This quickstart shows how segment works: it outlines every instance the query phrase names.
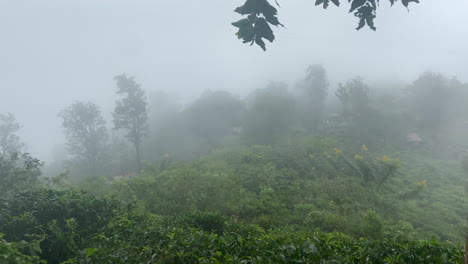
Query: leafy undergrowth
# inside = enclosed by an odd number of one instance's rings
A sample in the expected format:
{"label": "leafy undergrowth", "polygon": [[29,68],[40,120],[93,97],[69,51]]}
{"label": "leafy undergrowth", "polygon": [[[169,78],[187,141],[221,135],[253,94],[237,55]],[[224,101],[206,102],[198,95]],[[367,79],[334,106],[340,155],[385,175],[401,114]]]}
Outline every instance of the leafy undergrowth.
{"label": "leafy undergrowth", "polygon": [[274,147],[262,146],[244,147],[237,149],[224,149],[188,164],[177,164],[163,171],[145,173],[136,178],[112,183],[110,192],[126,202],[137,200],[149,212],[166,216],[180,215],[193,210],[213,212],[247,223],[258,225],[265,229],[289,226],[295,226],[302,230],[320,230],[328,232],[338,231],[352,236],[379,239],[400,237],[406,239],[436,239],[458,243],[463,243],[468,205],[462,189],[466,181],[458,162],[437,160],[413,153],[392,152],[383,154],[375,153],[363,146],[357,151],[343,150],[336,142],[323,140]]}
{"label": "leafy undergrowth", "polygon": [[[3,239],[3,234],[0,233],[0,263],[30,264],[42,264],[47,263],[43,260],[40,260],[40,258],[36,256],[32,256],[20,252],[26,249],[31,249],[35,245],[32,243],[30,244],[24,241],[18,242],[8,242]],[[34,255],[34,252],[29,252],[33,255]],[[37,243],[35,246],[37,247]]]}
{"label": "leafy undergrowth", "polygon": [[[0,239],[0,263],[39,263],[39,257],[46,263],[65,263],[69,264],[94,263],[222,263],[462,263],[463,255],[461,248],[448,243],[442,243],[435,240],[424,241],[395,239],[374,239],[356,238],[336,232],[328,233],[317,231],[303,231],[292,228],[278,228],[266,230],[257,225],[231,221],[216,213],[192,212],[186,216],[164,217],[151,214],[136,205],[117,205],[107,198],[97,198],[82,192],[41,190],[19,194],[7,202],[20,207],[16,211],[8,207],[2,211],[1,225],[6,238],[15,236],[34,237],[41,234],[30,229],[21,228],[25,224],[17,218],[28,213],[28,223],[35,223],[37,230],[49,234],[26,241],[10,243]],[[63,205],[70,208],[62,215],[54,215],[33,210],[42,208],[43,202],[49,200],[45,198],[44,192],[56,198],[51,201],[51,205]],[[112,208],[113,216],[103,218],[92,226],[88,223],[85,227],[79,224],[91,219],[95,219],[96,209]],[[84,211],[80,206],[84,204],[90,205],[90,210]],[[28,203],[23,197],[33,198],[37,202]],[[80,197],[87,202],[76,204],[76,198]],[[80,220],[71,217],[76,213],[80,214]],[[61,259],[63,252],[67,252],[66,259]],[[31,207],[22,206],[18,202]]]}
{"label": "leafy undergrowth", "polygon": [[2,196],[0,202],[0,263],[98,264],[105,263],[386,263],[462,263],[463,257],[462,243],[467,209],[464,194],[465,177],[455,161],[439,160],[416,154],[392,151],[385,153],[374,153],[365,146],[353,151],[345,149],[332,140],[321,139],[271,147],[259,146],[224,149],[189,163],[177,164],[168,159],[163,161],[165,166],[157,166],[134,178],[112,182],[108,179],[92,179],[79,185],[96,195],[72,189],[35,189]]}
{"label": "leafy undergrowth", "polygon": [[377,263],[460,263],[463,258],[463,251],[453,245],[440,243],[434,240],[428,241],[408,241],[355,239],[339,233],[307,232],[297,232],[289,230],[279,229],[265,231],[241,230],[232,226],[232,231],[227,231],[219,235],[215,233],[187,227],[170,225],[159,220],[148,218],[130,219],[127,215],[118,219],[107,232],[99,235],[90,245],[96,246],[82,251],[80,255],[66,263]]}

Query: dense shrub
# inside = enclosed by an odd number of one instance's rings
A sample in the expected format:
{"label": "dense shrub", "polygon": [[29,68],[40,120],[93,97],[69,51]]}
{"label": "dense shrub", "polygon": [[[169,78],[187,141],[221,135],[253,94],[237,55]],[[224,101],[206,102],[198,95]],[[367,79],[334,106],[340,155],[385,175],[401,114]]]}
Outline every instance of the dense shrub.
{"label": "dense shrub", "polygon": [[223,233],[227,219],[224,215],[218,212],[211,212],[193,211],[187,214],[177,217],[178,221],[184,225],[203,230],[208,232],[212,232],[220,234]]}
{"label": "dense shrub", "polygon": [[[0,263],[10,264],[45,264],[46,262],[37,257],[36,253],[40,252],[40,249],[34,250],[35,244],[36,243],[30,244],[24,241],[18,242],[8,242],[3,239],[3,234],[0,233]],[[24,251],[30,254],[30,255],[25,254],[20,251]]]}
{"label": "dense shrub", "polygon": [[62,191],[46,189],[37,189],[17,193],[8,199],[1,201],[0,216],[0,233],[4,233],[6,241],[31,241],[40,239],[41,258],[52,264],[66,260],[74,255],[78,249],[84,246],[89,238],[98,233],[107,225],[117,207],[117,202],[106,199],[98,199],[91,195],[81,192],[69,190]]}
{"label": "dense shrub", "polygon": [[40,169],[43,163],[41,162],[27,153],[15,153],[17,152],[6,155],[0,155],[0,198],[5,197],[13,193],[24,190],[36,185],[39,182],[38,178],[41,174]]}
{"label": "dense shrub", "polygon": [[234,233],[225,233],[221,235],[182,226],[175,226],[160,218],[144,217],[140,216],[136,217],[127,214],[112,224],[113,228],[100,235],[89,245],[94,247],[83,250],[81,255],[66,263],[217,263],[373,263],[377,264],[382,263],[462,263],[463,257],[463,251],[459,248],[435,241],[408,241],[356,239],[339,233],[301,232],[285,229],[277,229],[266,232],[257,232],[241,235]]}

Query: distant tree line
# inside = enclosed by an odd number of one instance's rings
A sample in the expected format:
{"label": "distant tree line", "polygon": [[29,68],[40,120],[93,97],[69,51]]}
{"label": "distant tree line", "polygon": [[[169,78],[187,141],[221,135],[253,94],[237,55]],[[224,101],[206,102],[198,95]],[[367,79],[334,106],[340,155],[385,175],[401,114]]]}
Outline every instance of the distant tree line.
{"label": "distant tree line", "polygon": [[[177,100],[162,92],[151,92],[149,97],[135,78],[121,75],[115,77],[118,98],[112,117],[112,127],[108,126],[98,105],[92,102],[75,102],[59,113],[66,138],[67,157],[49,165],[53,175],[68,169],[74,176],[116,175],[127,176],[153,166],[164,160],[188,160],[207,154],[219,148],[243,145],[273,145],[287,142],[294,137],[310,135],[319,136],[332,136],[337,138],[349,148],[357,150],[364,144],[376,152],[387,147],[404,149],[413,148],[439,157],[458,158],[466,154],[468,143],[466,135],[468,128],[468,84],[433,72],[424,72],[416,80],[409,84],[385,82],[370,84],[361,78],[356,78],[332,87],[325,68],[320,65],[312,65],[306,68],[304,76],[291,87],[284,83],[272,82],[243,98],[224,91],[206,91],[197,99],[186,105],[179,104]],[[12,114],[1,114],[0,119],[0,155],[17,152],[21,154],[23,145],[17,133],[21,127]]]}

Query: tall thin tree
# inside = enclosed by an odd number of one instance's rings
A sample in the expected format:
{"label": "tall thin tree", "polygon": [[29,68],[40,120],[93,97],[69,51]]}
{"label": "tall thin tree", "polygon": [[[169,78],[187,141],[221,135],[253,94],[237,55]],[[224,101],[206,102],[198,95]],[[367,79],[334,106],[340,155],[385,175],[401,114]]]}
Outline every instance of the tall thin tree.
{"label": "tall thin tree", "polygon": [[148,118],[147,101],[145,92],[140,85],[136,83],[134,77],[128,77],[124,74],[115,77],[117,88],[117,94],[122,96],[121,100],[116,101],[116,106],[113,115],[114,129],[122,129],[127,132],[126,136],[130,142],[134,145],[136,152],[136,159],[138,172],[141,172],[141,145],[145,135],[146,135],[148,128]]}
{"label": "tall thin tree", "polygon": [[306,123],[305,126],[310,130],[316,133],[320,127],[323,121],[323,114],[325,106],[326,99],[328,95],[328,90],[329,84],[326,71],[321,65],[315,64],[317,65],[310,65],[306,70],[306,75],[303,81],[299,83],[299,87],[307,102],[307,111],[308,113],[305,119]]}

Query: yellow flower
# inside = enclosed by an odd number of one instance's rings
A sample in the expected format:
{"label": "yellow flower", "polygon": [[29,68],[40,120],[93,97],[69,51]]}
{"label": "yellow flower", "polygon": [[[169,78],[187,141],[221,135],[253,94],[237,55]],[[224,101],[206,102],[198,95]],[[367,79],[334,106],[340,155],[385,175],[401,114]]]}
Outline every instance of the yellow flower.
{"label": "yellow flower", "polygon": [[416,183],[417,186],[420,187],[426,187],[427,185],[427,180],[423,180],[421,181]]}
{"label": "yellow flower", "polygon": [[366,152],[368,151],[368,149],[366,145],[362,145],[361,147],[361,151]]}
{"label": "yellow flower", "polygon": [[168,158],[171,156],[168,154],[164,154],[164,156],[163,157],[167,159]]}
{"label": "yellow flower", "polygon": [[379,160],[386,163],[396,163],[400,162],[400,159],[394,159],[388,156],[384,155],[384,156],[378,158],[378,160]]}
{"label": "yellow flower", "polygon": [[357,160],[363,160],[364,157],[360,155],[356,154],[355,156],[354,154],[354,159]]}
{"label": "yellow flower", "polygon": [[334,148],[334,151],[336,155],[338,155],[342,154],[343,151],[337,148]]}
{"label": "yellow flower", "polygon": [[310,154],[309,153],[309,158],[313,159],[315,156],[316,155]]}

